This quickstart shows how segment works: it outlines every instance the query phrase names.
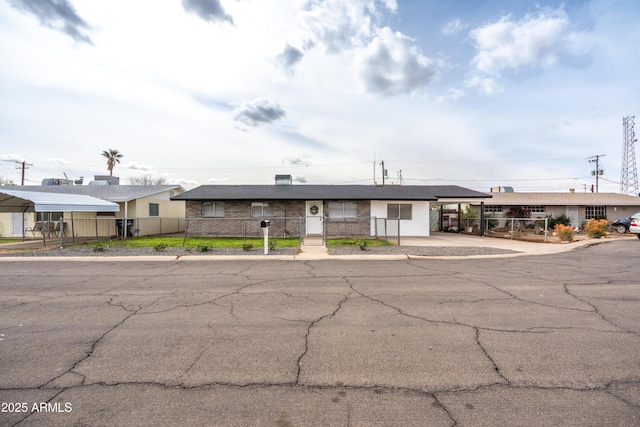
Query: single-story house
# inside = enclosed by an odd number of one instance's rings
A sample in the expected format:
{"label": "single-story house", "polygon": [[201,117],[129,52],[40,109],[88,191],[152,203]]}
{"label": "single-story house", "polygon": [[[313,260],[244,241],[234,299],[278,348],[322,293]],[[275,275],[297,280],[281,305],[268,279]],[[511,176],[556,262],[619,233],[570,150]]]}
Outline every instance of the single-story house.
{"label": "single-story house", "polygon": [[[184,231],[185,202],[171,201],[171,197],[184,193],[184,189],[178,185],[40,185],[38,186],[2,186],[0,190],[28,192],[40,194],[81,195],[116,203],[120,210],[107,212],[93,211],[70,211],[58,210],[46,212],[33,212],[25,211],[25,213],[3,211],[0,205],[0,235],[4,237],[22,237],[25,229],[30,234],[36,229],[36,222],[57,222],[63,217],[65,235],[70,236],[104,236],[120,235],[126,231],[130,235],[164,234]],[[125,219],[127,224],[124,230]]]}
{"label": "single-story house", "polygon": [[[586,220],[593,218],[607,218],[612,222],[620,218],[628,217],[640,211],[640,197],[613,193],[597,193],[583,192],[552,193],[544,192],[537,193],[529,192],[496,192],[490,193],[492,197],[484,203],[484,214],[492,214],[499,220],[505,218],[515,208],[523,208],[530,212],[530,218],[543,218],[548,216],[557,217],[564,215],[569,218],[573,227],[581,227]],[[476,209],[480,209],[480,203],[471,203]],[[499,226],[504,225],[505,221],[501,221]]]}
{"label": "single-story house", "polygon": [[490,195],[458,186],[348,185],[291,185],[289,180],[277,179],[276,185],[204,185],[176,196],[170,200],[186,201],[186,215],[189,235],[227,236],[261,235],[260,224],[262,220],[270,219],[270,235],[283,236],[324,236],[328,237],[349,236],[429,236],[433,229],[432,222],[439,223],[442,206],[480,202],[490,199]]}

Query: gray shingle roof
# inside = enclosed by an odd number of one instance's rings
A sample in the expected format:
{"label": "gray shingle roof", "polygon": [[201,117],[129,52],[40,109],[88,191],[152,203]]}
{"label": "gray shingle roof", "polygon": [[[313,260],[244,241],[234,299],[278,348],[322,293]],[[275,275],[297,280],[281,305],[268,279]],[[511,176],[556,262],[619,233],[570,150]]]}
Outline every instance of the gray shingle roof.
{"label": "gray shingle roof", "polygon": [[567,205],[572,206],[640,206],[640,197],[613,193],[586,193],[582,192],[568,193],[490,193],[493,197],[485,202],[485,205],[510,206],[563,206]]}
{"label": "gray shingle roof", "polygon": [[172,200],[412,200],[435,201],[441,198],[477,199],[492,197],[487,194],[457,186],[406,186],[394,185],[384,186],[362,185],[204,185],[172,198]]}
{"label": "gray shingle roof", "polygon": [[52,193],[75,194],[86,195],[114,202],[123,202],[153,195],[169,190],[176,190],[183,191],[182,187],[178,185],[81,185],[39,185],[35,186],[5,186],[6,189],[21,191],[33,191],[47,193]]}

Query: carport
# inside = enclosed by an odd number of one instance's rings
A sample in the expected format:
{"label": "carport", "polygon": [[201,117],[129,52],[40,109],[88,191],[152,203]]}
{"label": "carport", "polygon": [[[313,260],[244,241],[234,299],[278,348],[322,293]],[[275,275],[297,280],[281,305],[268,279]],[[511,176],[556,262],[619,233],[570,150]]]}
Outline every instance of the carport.
{"label": "carport", "polygon": [[[84,195],[31,191],[9,190],[0,188],[0,212],[19,213],[23,214],[22,235],[23,241],[25,238],[26,230],[24,226],[24,214],[30,212],[44,213],[61,212],[71,212],[71,226],[73,231],[73,212],[120,212],[119,204],[90,196]],[[43,220],[39,231],[42,231],[43,242],[46,247],[47,229],[48,225]],[[61,243],[64,232],[64,223],[61,217],[57,226],[59,231]]]}

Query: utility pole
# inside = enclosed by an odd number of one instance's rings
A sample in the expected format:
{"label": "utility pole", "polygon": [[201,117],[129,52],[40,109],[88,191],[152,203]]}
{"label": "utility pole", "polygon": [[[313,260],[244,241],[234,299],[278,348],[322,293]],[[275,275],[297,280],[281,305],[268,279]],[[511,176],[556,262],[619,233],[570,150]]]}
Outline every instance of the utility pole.
{"label": "utility pole", "polygon": [[382,174],[382,184],[384,187],[385,183],[386,171],[384,165],[384,161],[381,162]]}
{"label": "utility pole", "polygon": [[599,176],[603,174],[603,170],[599,168],[599,161],[600,157],[604,157],[606,155],[596,155],[586,159],[591,163],[595,163],[595,170],[590,172],[593,176],[594,174],[596,178],[595,191],[597,194],[599,191]]}
{"label": "utility pole", "polygon": [[17,165],[15,168],[17,169],[21,169],[21,185],[24,186],[25,176],[25,169],[28,169],[28,166],[33,166],[33,164],[26,163],[26,161],[21,161],[23,162],[16,161]]}

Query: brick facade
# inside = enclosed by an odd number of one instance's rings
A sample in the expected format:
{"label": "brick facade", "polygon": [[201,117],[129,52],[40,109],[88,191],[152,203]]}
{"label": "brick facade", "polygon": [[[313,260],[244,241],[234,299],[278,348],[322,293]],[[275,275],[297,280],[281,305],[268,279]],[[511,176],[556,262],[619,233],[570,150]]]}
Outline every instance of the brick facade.
{"label": "brick facade", "polygon": [[[262,236],[260,225],[261,220],[270,219],[269,235],[273,236],[290,237],[298,237],[305,232],[305,224],[306,206],[305,201],[273,201],[273,216],[267,217],[251,217],[251,201],[224,201],[224,217],[203,217],[203,201],[186,200],[186,217],[188,221],[188,234],[193,236],[252,237]],[[323,202],[323,209],[325,216],[325,229],[328,237],[365,236],[370,236],[370,201],[357,201],[358,209],[358,218],[349,220],[327,218],[329,209],[328,202]]]}

